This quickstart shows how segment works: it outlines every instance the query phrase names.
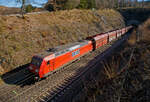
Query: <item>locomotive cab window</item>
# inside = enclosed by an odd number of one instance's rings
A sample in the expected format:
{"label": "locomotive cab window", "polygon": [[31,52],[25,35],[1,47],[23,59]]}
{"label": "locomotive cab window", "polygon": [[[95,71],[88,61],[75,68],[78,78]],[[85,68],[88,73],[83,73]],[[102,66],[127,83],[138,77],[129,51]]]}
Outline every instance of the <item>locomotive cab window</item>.
{"label": "locomotive cab window", "polygon": [[42,59],[41,59],[37,57],[33,57],[31,63],[32,64],[38,67],[40,67],[41,63],[42,63]]}
{"label": "locomotive cab window", "polygon": [[48,61],[47,64],[48,65],[51,63]]}

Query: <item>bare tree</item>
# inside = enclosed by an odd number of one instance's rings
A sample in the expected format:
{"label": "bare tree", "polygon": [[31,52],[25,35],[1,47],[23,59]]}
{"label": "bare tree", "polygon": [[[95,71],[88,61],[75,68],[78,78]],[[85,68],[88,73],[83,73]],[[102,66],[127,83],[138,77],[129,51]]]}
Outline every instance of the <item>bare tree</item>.
{"label": "bare tree", "polygon": [[144,6],[144,0],[142,0],[142,9]]}
{"label": "bare tree", "polygon": [[25,4],[26,0],[16,0],[16,1],[21,3],[21,12],[22,18],[24,18],[25,10]]}
{"label": "bare tree", "polygon": [[126,3],[127,3],[126,6],[129,7],[131,6],[130,1],[131,0],[127,0]]}
{"label": "bare tree", "polygon": [[111,8],[114,8],[114,0],[110,0],[109,3]]}
{"label": "bare tree", "polygon": [[117,6],[118,4],[118,8],[120,8],[120,0],[118,0],[117,4],[118,2]]}
{"label": "bare tree", "polygon": [[137,8],[138,6],[138,0],[135,0],[135,4]]}
{"label": "bare tree", "polygon": [[137,4],[137,0],[134,0],[133,3],[133,7],[137,7],[138,5]]}

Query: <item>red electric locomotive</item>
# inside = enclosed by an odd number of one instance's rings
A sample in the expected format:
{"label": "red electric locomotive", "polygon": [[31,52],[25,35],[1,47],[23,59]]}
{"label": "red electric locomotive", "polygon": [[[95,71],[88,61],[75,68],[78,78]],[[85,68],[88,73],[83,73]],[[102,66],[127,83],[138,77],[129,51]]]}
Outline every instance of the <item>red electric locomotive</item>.
{"label": "red electric locomotive", "polygon": [[49,72],[51,72],[69,63],[70,62],[71,62],[77,58],[81,57],[82,56],[90,51],[92,51],[93,48],[92,43],[91,41],[84,40],[84,41],[72,43],[73,44],[69,44],[57,47],[53,49],[48,50],[37,55],[36,55],[33,57],[29,68],[31,72],[32,72],[39,76],[38,77],[42,78],[45,77],[51,73]]}

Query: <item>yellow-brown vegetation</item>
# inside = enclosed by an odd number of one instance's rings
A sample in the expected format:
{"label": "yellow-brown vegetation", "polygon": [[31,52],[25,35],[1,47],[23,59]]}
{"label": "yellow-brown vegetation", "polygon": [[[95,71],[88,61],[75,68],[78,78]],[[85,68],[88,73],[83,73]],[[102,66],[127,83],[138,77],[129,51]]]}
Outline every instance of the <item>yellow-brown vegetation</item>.
{"label": "yellow-brown vegetation", "polygon": [[20,13],[20,8],[10,7],[0,6],[0,15],[11,14],[13,14]]}
{"label": "yellow-brown vegetation", "polygon": [[105,61],[103,62],[104,74],[106,75],[107,79],[112,79],[117,76],[117,70],[118,70],[120,66],[119,67],[119,62],[120,60],[115,59],[115,56],[114,56],[110,59],[108,59],[112,61],[109,61],[109,63]]}
{"label": "yellow-brown vegetation", "polygon": [[137,39],[136,37],[136,33],[137,33],[135,29],[132,34],[128,40],[129,41],[127,41],[130,46],[136,45],[135,44]]}
{"label": "yellow-brown vegetation", "polygon": [[25,15],[25,19],[23,19],[18,16],[0,16],[0,57],[4,58],[5,59],[1,64],[1,65],[5,72],[14,69],[14,68],[24,64],[29,63],[33,55],[37,53],[56,46],[59,45],[68,43],[84,39],[88,36],[107,31],[123,27],[124,26],[124,22],[122,16],[116,11],[109,9],[99,10],[95,11],[89,10],[78,10],[74,9],[74,10],[67,11],[69,10],[64,11],[50,12],[52,13],[47,12],[38,14],[29,14]]}
{"label": "yellow-brown vegetation", "polygon": [[139,28],[139,31],[140,29],[142,36],[141,34],[141,38],[143,41],[147,41],[150,42],[150,18],[142,24]]}

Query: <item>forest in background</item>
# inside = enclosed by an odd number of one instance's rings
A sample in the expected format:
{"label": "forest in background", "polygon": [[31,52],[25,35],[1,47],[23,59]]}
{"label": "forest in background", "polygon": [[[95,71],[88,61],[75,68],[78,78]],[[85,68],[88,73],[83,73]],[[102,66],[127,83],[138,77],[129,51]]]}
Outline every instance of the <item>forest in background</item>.
{"label": "forest in background", "polygon": [[[47,0],[49,1],[45,4],[42,4],[42,7],[47,10],[50,11],[63,10],[68,9],[72,9],[76,8],[81,9],[95,9],[112,8],[116,9],[123,8],[133,8],[131,7],[138,8],[149,7],[150,5],[150,0],[144,1],[146,0],[137,1],[139,0]],[[33,0],[16,0],[16,2],[18,2],[22,3],[21,10],[21,11],[25,13],[26,12],[33,12],[31,11],[35,9],[35,7],[34,7],[29,3]]]}
{"label": "forest in background", "polygon": [[97,9],[102,8],[115,8],[130,7],[143,7],[147,6],[145,7],[149,6],[149,0],[147,1],[141,0],[143,1],[138,2],[138,0],[50,0],[46,3],[45,7],[47,8],[47,6],[51,8],[54,8],[50,6],[56,6],[56,8],[58,7],[60,9],[69,9],[78,8],[89,9],[93,8]]}

